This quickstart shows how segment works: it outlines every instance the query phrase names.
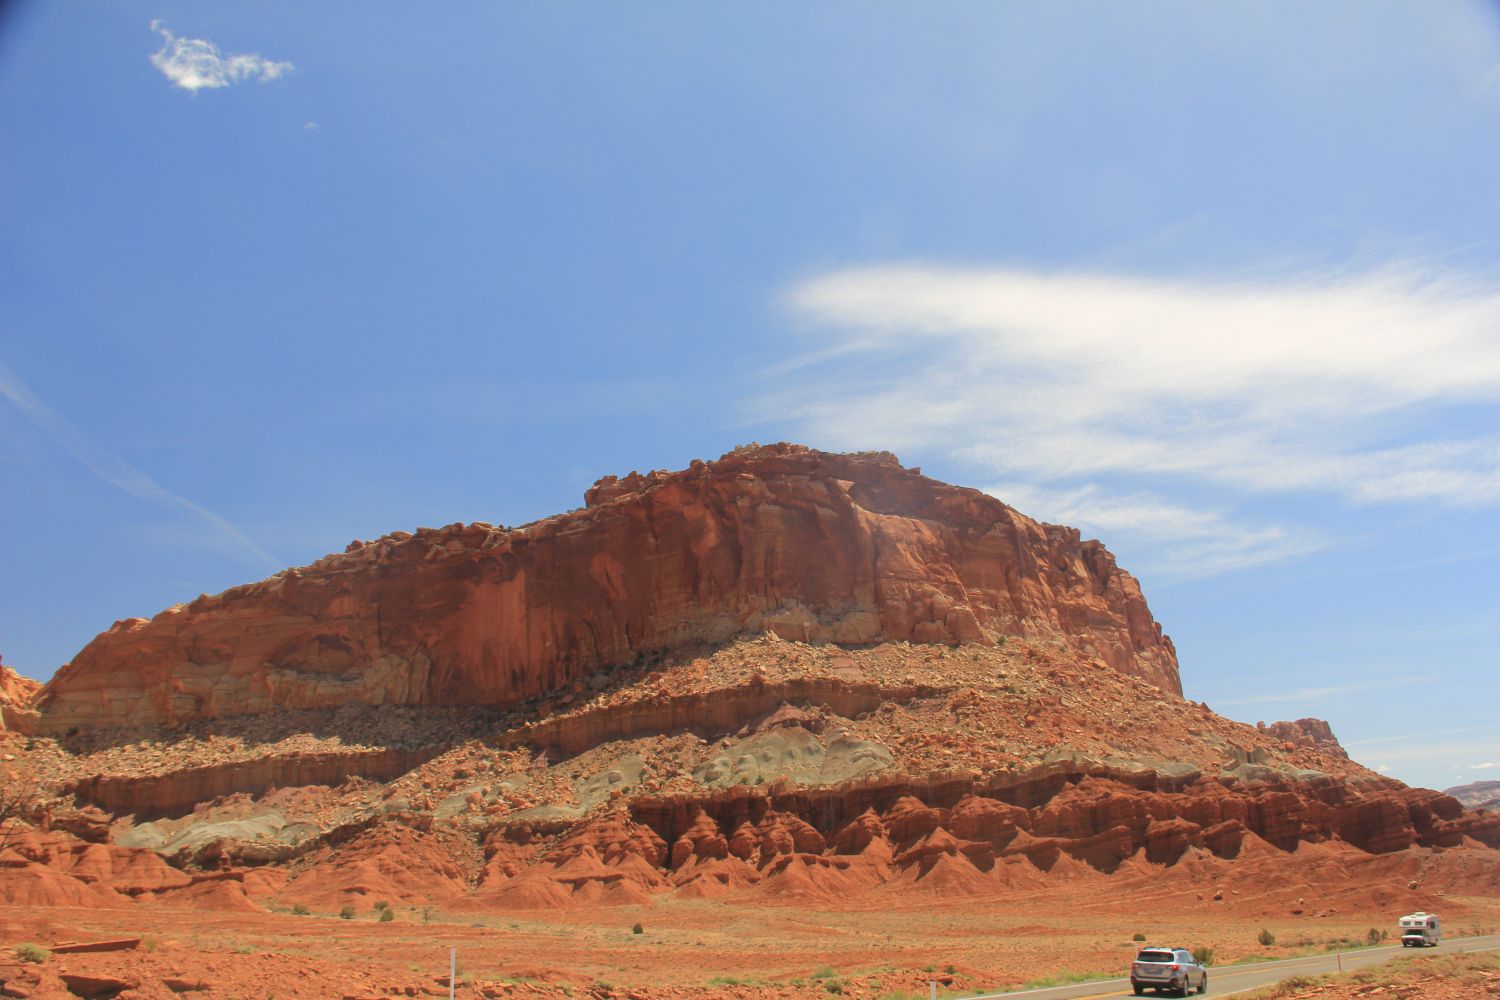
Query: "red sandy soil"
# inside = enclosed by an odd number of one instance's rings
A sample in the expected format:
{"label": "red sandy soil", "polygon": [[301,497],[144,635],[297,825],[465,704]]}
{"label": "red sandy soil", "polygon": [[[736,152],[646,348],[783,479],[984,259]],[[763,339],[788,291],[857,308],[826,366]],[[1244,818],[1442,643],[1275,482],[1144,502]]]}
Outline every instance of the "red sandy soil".
{"label": "red sandy soil", "polygon": [[[120,997],[175,996],[167,981],[201,983],[194,996],[316,998],[354,996],[446,995],[436,978],[445,972],[449,947],[459,949],[461,996],[718,997],[828,997],[826,975],[839,981],[845,996],[879,998],[903,990],[923,993],[930,977],[955,991],[976,992],[1066,973],[1118,974],[1133,953],[1135,932],[1152,942],[1212,947],[1220,964],[1249,956],[1276,957],[1364,940],[1369,928],[1393,927],[1395,916],[1421,907],[1442,913],[1453,932],[1490,931],[1500,919],[1500,895],[1466,895],[1462,851],[1414,851],[1374,858],[1371,870],[1329,878],[1330,858],[1313,856],[1226,882],[1172,869],[1079,874],[1028,892],[958,899],[893,897],[888,905],[851,907],[746,899],[728,902],[661,897],[645,904],[526,912],[457,914],[435,907],[395,906],[396,919],[382,923],[370,907],[345,921],[332,914],[174,908],[150,901],[125,908],[0,907],[0,939],[7,954],[15,944],[142,937],[143,945],[132,951],[53,956],[39,966],[0,966],[29,997],[68,997],[59,974],[107,975],[133,985]],[[1275,933],[1278,946],[1262,949],[1255,940],[1262,927]],[[1406,877],[1421,870],[1426,876],[1415,891]],[[1316,895],[1319,916],[1306,905]]]}
{"label": "red sandy soil", "polygon": [[1244,1000],[1472,1000],[1500,996],[1500,955],[1492,952],[1465,955],[1418,958],[1342,975],[1307,979],[1301,978],[1246,995]]}

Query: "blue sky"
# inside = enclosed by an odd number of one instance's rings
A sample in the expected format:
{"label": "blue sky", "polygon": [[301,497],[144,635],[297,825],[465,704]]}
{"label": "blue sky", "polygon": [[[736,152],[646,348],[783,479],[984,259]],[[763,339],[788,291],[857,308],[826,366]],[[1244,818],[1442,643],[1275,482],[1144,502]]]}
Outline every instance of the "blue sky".
{"label": "blue sky", "polygon": [[1187,694],[1239,720],[1326,717],[1357,759],[1414,783],[1440,787],[1500,774],[1500,243],[1500,20],[1489,3],[1358,2],[1303,4],[448,4],[19,3],[0,16],[0,511],[0,655],[24,673],[43,679],[109,623],[262,576],[390,530],[479,519],[514,524],[573,507],[596,476],[683,465],[753,439],[894,450],[908,463],[1102,538],[1142,580],[1155,613],[1178,644]]}

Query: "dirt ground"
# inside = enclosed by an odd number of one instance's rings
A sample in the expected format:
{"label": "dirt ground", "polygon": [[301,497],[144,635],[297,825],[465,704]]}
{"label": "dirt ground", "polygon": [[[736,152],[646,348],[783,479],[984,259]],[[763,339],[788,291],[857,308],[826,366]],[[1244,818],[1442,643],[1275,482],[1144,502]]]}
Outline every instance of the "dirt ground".
{"label": "dirt ground", "polygon": [[1245,995],[1244,1000],[1476,1000],[1500,996],[1500,953],[1485,953],[1421,958],[1342,975],[1288,980],[1276,986]]}
{"label": "dirt ground", "polygon": [[[1040,895],[840,910],[662,897],[651,904],[557,911],[464,915],[398,907],[388,922],[372,909],[347,920],[331,914],[222,913],[143,906],[131,910],[0,907],[0,971],[10,995],[70,998],[63,976],[109,976],[119,997],[307,998],[445,995],[449,948],[457,948],[460,972],[457,996],[699,997],[900,997],[904,991],[925,996],[928,979],[938,979],[948,997],[1071,977],[1120,975],[1143,936],[1149,943],[1213,948],[1215,964],[1356,946],[1374,929],[1390,929],[1398,913],[1375,909],[1327,916],[1264,916],[1187,899],[1152,899],[1145,907],[1094,885]],[[1500,922],[1500,899],[1449,897],[1441,902],[1450,934],[1490,931]],[[51,955],[35,965],[12,957],[16,944],[100,940],[141,937],[141,946],[127,951]],[[1270,948],[1257,943],[1262,929],[1276,936]]]}

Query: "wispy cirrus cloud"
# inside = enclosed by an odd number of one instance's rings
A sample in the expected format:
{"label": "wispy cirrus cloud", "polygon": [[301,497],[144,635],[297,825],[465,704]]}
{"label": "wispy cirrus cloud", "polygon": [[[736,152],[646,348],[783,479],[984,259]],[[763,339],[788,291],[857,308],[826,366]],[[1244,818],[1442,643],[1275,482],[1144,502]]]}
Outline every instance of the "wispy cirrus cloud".
{"label": "wispy cirrus cloud", "polygon": [[[1175,535],[1166,561],[1182,571],[1215,572],[1297,554],[1318,543],[1305,529],[1245,521],[1224,512],[1250,496],[1279,493],[1321,493],[1355,505],[1418,501],[1470,509],[1500,502],[1500,291],[1454,278],[1398,271],[1282,282],[1219,282],[902,263],[836,271],[801,282],[786,293],[786,305],[812,328],[813,346],[775,371],[778,386],[760,397],[761,416],[796,422],[810,436],[843,446],[937,451],[997,484],[996,493],[1026,511],[1024,498],[1071,521],[1144,537]],[[1217,511],[1176,499],[1206,491],[1225,499]],[[1217,534],[1222,543],[1195,553],[1194,547]],[[1462,408],[1468,419],[1445,419]]]}
{"label": "wispy cirrus cloud", "polygon": [[290,62],[266,59],[257,54],[224,54],[210,40],[175,36],[161,20],[152,20],[149,27],[163,37],[163,47],[149,57],[152,63],[175,86],[193,92],[203,89],[220,88],[246,80],[270,81],[294,70]]}
{"label": "wispy cirrus cloud", "polygon": [[1346,695],[1413,686],[1419,683],[1418,679],[1405,676],[1379,677],[1339,684],[1273,691],[1237,699],[1223,700],[1218,703],[1227,706],[1302,703],[1309,707],[1318,703],[1326,704]]}
{"label": "wispy cirrus cloud", "polygon": [[1034,518],[1077,527],[1108,538],[1128,535],[1159,548],[1154,569],[1164,577],[1180,581],[1258,565],[1317,550],[1325,544],[1322,539],[1302,529],[1273,524],[1246,523],[1217,512],[1174,503],[1151,492],[1110,492],[1093,483],[1074,488],[1051,489],[1021,482],[988,485],[984,491]]}
{"label": "wispy cirrus cloud", "polygon": [[64,417],[38,398],[12,370],[0,362],[0,397],[9,401],[50,440],[70,454],[98,478],[131,496],[187,512],[209,529],[213,539],[212,547],[229,551],[255,565],[272,570],[279,569],[283,564],[223,517],[197,503],[172,492],[122,459],[99,446]]}

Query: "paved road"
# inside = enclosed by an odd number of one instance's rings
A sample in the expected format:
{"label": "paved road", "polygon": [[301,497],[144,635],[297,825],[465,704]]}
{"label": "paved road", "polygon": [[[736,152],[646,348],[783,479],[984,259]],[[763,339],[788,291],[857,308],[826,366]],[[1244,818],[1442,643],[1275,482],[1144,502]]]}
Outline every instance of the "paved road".
{"label": "paved road", "polygon": [[[1338,971],[1341,960],[1343,972],[1387,962],[1404,954],[1408,957],[1446,953],[1500,949],[1500,934],[1491,936],[1448,939],[1436,948],[1408,949],[1398,946],[1364,949],[1336,956],[1331,954],[1244,965],[1210,967],[1208,997],[1223,997],[1268,985],[1295,975],[1315,976]],[[1127,979],[1099,981],[1060,987],[1009,993],[986,994],[969,1000],[1001,1000],[1005,998],[1023,998],[1027,1000],[1110,1000],[1133,996]]]}

